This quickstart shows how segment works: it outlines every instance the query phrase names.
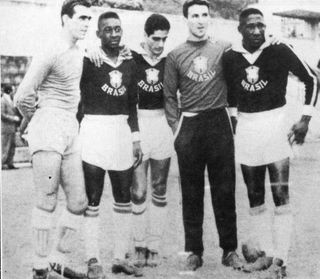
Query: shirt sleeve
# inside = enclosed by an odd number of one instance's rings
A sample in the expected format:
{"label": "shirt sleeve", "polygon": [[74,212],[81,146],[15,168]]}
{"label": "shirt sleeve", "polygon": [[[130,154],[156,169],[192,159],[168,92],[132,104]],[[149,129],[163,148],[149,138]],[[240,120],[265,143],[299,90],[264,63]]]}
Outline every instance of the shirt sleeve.
{"label": "shirt sleeve", "polygon": [[132,141],[136,141],[140,140],[139,131],[138,119],[137,114],[137,108],[138,100],[137,91],[137,86],[136,71],[137,73],[136,67],[137,67],[135,63],[133,62],[133,67],[132,71],[133,75],[130,85],[128,89],[129,112],[128,123],[130,127],[132,134]]}
{"label": "shirt sleeve", "polygon": [[53,58],[44,54],[39,54],[41,55],[34,56],[30,66],[15,95],[14,102],[15,105],[19,110],[24,118],[30,121],[36,109],[37,99],[37,90],[49,73],[52,65]]}
{"label": "shirt sleeve", "polygon": [[171,127],[178,123],[179,119],[179,113],[177,93],[179,81],[178,82],[179,76],[179,74],[177,69],[175,65],[175,61],[173,60],[172,55],[169,54],[166,59],[165,69],[164,74],[164,105],[166,117],[169,125]]}
{"label": "shirt sleeve", "polygon": [[80,81],[80,101],[78,107],[77,115],[76,116],[79,123],[81,122],[84,116],[84,106],[85,92],[87,92],[90,80],[89,74],[90,72],[89,66],[89,62],[88,58],[84,58],[83,62],[83,66],[82,75]]}
{"label": "shirt sleeve", "polygon": [[280,57],[282,58],[284,65],[287,65],[289,71],[299,78],[301,82],[303,82],[305,86],[305,98],[303,112],[304,115],[311,115],[312,111],[312,108],[316,105],[318,92],[317,87],[317,79],[314,72],[311,69],[303,60],[298,57],[298,56],[290,46],[284,45],[284,53]]}
{"label": "shirt sleeve", "polygon": [[237,96],[236,92],[234,88],[234,80],[232,76],[232,66],[229,57],[230,54],[227,52],[225,52],[222,57],[223,69],[224,76],[226,83],[227,89],[227,93],[228,109],[230,116],[237,116],[237,109],[238,103]]}

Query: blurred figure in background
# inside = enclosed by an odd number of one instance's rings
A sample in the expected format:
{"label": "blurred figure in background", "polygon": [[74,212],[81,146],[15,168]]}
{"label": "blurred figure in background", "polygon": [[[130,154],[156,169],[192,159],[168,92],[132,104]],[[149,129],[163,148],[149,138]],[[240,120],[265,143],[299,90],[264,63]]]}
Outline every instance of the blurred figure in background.
{"label": "blurred figure in background", "polygon": [[2,169],[15,169],[13,164],[13,160],[15,152],[15,136],[16,126],[20,121],[17,111],[13,104],[13,95],[14,97],[13,87],[10,85],[3,85],[3,91],[1,95],[1,132],[2,154]]}

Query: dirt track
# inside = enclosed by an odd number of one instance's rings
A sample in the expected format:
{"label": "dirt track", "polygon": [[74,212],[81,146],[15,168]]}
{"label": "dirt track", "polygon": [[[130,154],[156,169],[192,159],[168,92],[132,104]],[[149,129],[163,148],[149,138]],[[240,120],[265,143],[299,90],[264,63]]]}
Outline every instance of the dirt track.
{"label": "dirt track", "polygon": [[[315,143],[309,143],[299,149],[299,157],[292,160],[291,169],[291,199],[293,207],[295,222],[292,245],[288,267],[289,278],[299,278],[303,279],[320,278],[320,142]],[[33,199],[32,172],[30,168],[19,169],[19,170],[2,172],[2,270],[4,279],[20,279],[31,278],[31,270],[32,252],[30,222]],[[145,278],[187,278],[178,275],[178,271],[182,261],[181,257],[178,256],[178,252],[183,250],[183,234],[176,163],[174,159],[172,166],[169,181],[169,208],[168,221],[163,248],[164,260],[159,268],[145,270]],[[205,246],[204,265],[193,278],[247,278],[256,279],[263,274],[243,274],[224,267],[220,264],[221,256],[221,251],[218,247],[217,234],[214,224],[214,220],[207,188],[205,202],[206,211],[204,230],[204,240]],[[103,225],[100,237],[103,262],[109,278],[128,278],[125,276],[113,276],[110,272],[110,264],[112,245],[111,204],[110,188],[106,186],[101,207],[101,214]],[[248,232],[247,220],[248,212],[248,206],[245,187],[238,169],[237,176],[237,202],[239,242],[245,238]],[[73,266],[85,270],[83,241],[80,234],[74,243],[79,249],[71,255]],[[58,215],[64,203],[64,195],[60,193],[60,205],[58,209]],[[271,206],[270,192],[268,190],[267,203]]]}

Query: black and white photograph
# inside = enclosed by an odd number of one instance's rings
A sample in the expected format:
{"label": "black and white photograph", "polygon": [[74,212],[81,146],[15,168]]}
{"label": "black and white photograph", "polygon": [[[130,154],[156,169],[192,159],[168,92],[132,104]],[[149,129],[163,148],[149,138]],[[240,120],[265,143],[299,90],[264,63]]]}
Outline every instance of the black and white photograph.
{"label": "black and white photograph", "polygon": [[127,278],[166,279],[320,279],[320,0],[0,0],[1,142],[2,165],[1,176],[1,279],[123,279]]}

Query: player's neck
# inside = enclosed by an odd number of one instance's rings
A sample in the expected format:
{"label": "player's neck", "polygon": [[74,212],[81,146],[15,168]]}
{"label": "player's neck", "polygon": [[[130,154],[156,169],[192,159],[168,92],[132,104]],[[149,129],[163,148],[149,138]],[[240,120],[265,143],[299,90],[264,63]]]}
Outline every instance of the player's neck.
{"label": "player's neck", "polygon": [[249,53],[253,53],[260,49],[260,47],[264,44],[262,43],[261,45],[257,46],[253,46],[244,41],[242,41],[242,45],[244,49],[248,51]]}
{"label": "player's neck", "polygon": [[208,34],[203,35],[205,36],[199,37],[198,37],[191,33],[189,33],[189,35],[187,39],[189,41],[197,42],[204,41],[208,39]]}
{"label": "player's neck", "polygon": [[146,42],[142,42],[144,43],[141,43],[141,46],[145,51],[148,57],[153,61],[158,60],[160,55],[157,55],[152,52]]}
{"label": "player's neck", "polygon": [[117,62],[119,55],[119,53],[120,49],[118,48],[110,48],[103,46],[102,45],[102,49],[105,53],[108,58],[115,63]]}
{"label": "player's neck", "polygon": [[72,35],[66,28],[62,28],[61,36],[63,40],[64,41],[65,41],[67,45],[71,47],[75,46],[78,40],[79,39],[74,38],[74,36],[72,36]]}

